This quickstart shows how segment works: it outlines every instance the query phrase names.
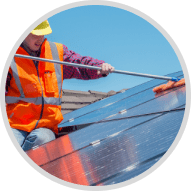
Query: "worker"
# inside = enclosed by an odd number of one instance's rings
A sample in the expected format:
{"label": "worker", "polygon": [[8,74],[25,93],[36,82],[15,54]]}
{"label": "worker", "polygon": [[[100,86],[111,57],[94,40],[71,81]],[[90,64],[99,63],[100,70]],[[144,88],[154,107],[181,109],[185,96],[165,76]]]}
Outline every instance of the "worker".
{"label": "worker", "polygon": [[14,57],[11,63],[8,73],[6,85],[6,91],[5,95],[7,116],[14,135],[22,149],[26,151],[32,148],[49,142],[55,139],[58,132],[58,125],[63,119],[61,111],[62,83],[64,79],[76,78],[85,80],[96,79],[107,76],[110,73],[114,71],[114,67],[107,63],[101,60],[94,59],[90,57],[84,57],[70,50],[64,45],[57,43],[50,42],[43,36],[52,33],[52,31],[48,21],[46,20],[36,27],[25,39],[15,53],[19,54],[44,58],[87,65],[97,66],[101,68],[100,71],[56,64],[45,62],[31,60],[22,58]]}

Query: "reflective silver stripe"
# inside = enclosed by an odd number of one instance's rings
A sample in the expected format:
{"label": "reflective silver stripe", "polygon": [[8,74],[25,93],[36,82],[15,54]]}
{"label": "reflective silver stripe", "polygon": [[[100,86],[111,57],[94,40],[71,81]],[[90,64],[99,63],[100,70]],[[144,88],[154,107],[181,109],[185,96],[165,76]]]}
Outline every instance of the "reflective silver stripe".
{"label": "reflective silver stripe", "polygon": [[[42,97],[30,98],[12,97],[14,96],[5,96],[5,100],[7,104],[11,104],[16,103],[20,101],[23,101],[28,103],[32,103],[36,105],[41,105],[42,103]],[[61,105],[61,100],[60,98],[48,97],[44,97],[44,104],[57,105]]]}
{"label": "reflective silver stripe", "polygon": [[14,58],[11,63],[11,67],[14,79],[15,79],[15,82],[20,92],[21,97],[24,98],[25,97],[22,86],[21,85],[20,79],[18,73],[18,72],[17,68],[16,63]]}
{"label": "reflective silver stripe", "polygon": [[16,102],[22,101],[35,104],[35,105],[39,105],[42,104],[42,97],[30,98],[15,97],[11,96],[6,96],[5,99],[7,104],[18,103]]}
{"label": "reflective silver stripe", "polygon": [[[61,69],[62,66],[59,64],[54,64],[55,69],[56,73],[58,86],[59,90],[59,97],[61,97],[62,83],[61,71],[62,67]],[[55,43],[51,42],[49,42],[53,58],[53,60],[55,60],[60,61],[58,51]]]}
{"label": "reflective silver stripe", "polygon": [[61,105],[61,99],[60,98],[48,97],[44,97],[44,104],[57,105]]}

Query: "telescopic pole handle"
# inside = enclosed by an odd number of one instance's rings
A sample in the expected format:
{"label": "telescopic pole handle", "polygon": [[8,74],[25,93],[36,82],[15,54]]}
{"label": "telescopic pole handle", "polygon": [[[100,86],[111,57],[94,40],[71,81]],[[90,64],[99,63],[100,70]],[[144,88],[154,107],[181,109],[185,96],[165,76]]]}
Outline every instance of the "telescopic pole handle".
{"label": "telescopic pole handle", "polygon": [[[97,70],[101,70],[101,68],[100,67],[85,65],[73,63],[65,62],[54,60],[53,60],[42,58],[30,56],[18,54],[15,54],[15,57],[24,58],[33,60],[46,62],[60,64],[70,66],[83,68]],[[181,80],[175,77],[160,76],[147,74],[138,73],[126,71],[116,70],[114,70],[113,73],[123,74],[135,76],[151,78],[158,79],[169,80],[174,81],[178,81]]]}

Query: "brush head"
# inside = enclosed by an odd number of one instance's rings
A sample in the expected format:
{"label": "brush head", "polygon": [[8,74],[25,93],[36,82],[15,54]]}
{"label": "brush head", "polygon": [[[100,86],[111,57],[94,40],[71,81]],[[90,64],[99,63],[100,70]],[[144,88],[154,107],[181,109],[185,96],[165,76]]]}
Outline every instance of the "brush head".
{"label": "brush head", "polygon": [[170,89],[181,86],[185,85],[185,79],[184,78],[182,79],[175,78],[179,81],[169,81],[167,84],[163,84],[154,88],[153,91],[153,92],[157,93],[165,91],[169,89]]}

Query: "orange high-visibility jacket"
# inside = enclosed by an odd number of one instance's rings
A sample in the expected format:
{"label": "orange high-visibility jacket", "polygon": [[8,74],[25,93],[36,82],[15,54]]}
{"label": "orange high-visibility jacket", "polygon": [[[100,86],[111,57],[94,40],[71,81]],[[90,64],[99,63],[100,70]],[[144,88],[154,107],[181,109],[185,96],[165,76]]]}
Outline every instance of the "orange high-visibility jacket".
{"label": "orange high-visibility jacket", "polygon": [[[63,81],[63,66],[56,64],[43,62],[39,62],[38,67],[36,67],[33,61],[28,59],[18,58],[15,57],[12,61],[9,70],[13,78],[10,83],[10,87],[8,92],[5,97],[6,103],[6,107],[8,119],[11,127],[14,128],[25,131],[30,132],[35,128],[44,127],[48,128],[52,130],[56,133],[58,133],[58,125],[63,119],[61,112],[62,83]],[[40,57],[43,58],[63,61],[63,48],[62,44],[55,43],[49,42],[46,39],[41,46],[41,52]],[[24,55],[29,55],[22,47],[19,47],[16,53]]]}

